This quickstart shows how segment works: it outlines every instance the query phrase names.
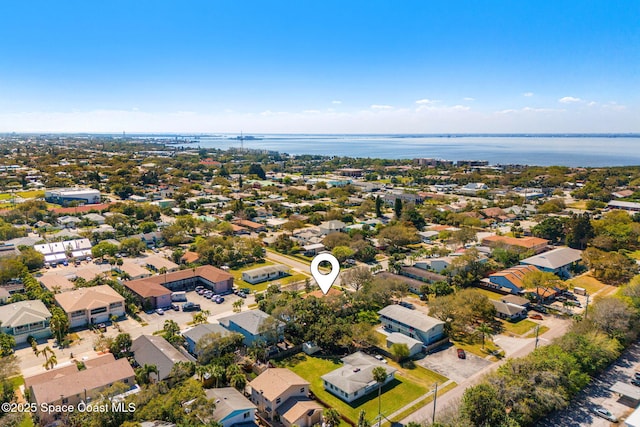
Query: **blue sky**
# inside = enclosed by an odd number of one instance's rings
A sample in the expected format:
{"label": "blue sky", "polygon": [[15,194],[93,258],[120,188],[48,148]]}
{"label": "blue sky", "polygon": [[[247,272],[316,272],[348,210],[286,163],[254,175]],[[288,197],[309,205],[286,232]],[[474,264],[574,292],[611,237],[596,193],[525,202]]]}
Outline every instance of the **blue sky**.
{"label": "blue sky", "polygon": [[636,1],[400,1],[116,1],[101,2],[73,1],[1,2],[0,13],[4,18],[0,30],[0,131],[189,132],[397,132],[640,132],[640,3]]}

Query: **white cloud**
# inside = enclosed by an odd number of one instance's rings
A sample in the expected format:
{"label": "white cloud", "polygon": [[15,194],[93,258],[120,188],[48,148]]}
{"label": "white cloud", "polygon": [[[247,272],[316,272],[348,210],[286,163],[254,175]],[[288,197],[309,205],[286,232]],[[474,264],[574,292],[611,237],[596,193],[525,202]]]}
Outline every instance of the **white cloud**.
{"label": "white cloud", "polygon": [[579,98],[575,97],[568,96],[561,98],[557,101],[564,104],[578,103],[583,102],[583,100]]}
{"label": "white cloud", "polygon": [[530,97],[534,96],[534,93],[532,92],[527,92],[523,93],[523,96],[526,97]]}
{"label": "white cloud", "polygon": [[587,102],[587,106],[591,107],[597,105],[597,102],[596,101],[592,101],[588,103]]}
{"label": "white cloud", "polygon": [[465,101],[475,101],[475,98],[471,97],[466,97],[462,99]]}
{"label": "white cloud", "polygon": [[370,106],[371,109],[376,110],[390,110],[394,108],[393,106],[387,105],[374,104]]}
{"label": "white cloud", "polygon": [[337,105],[342,104],[342,101],[338,100],[334,100],[330,103]]}
{"label": "white cloud", "polygon": [[614,111],[622,111],[626,110],[627,107],[623,105],[619,105],[616,101],[611,101],[604,105],[603,104],[603,109]]}
{"label": "white cloud", "polygon": [[429,105],[434,104],[440,102],[439,100],[423,99],[422,99],[415,101],[416,104],[423,105]]}
{"label": "white cloud", "polygon": [[303,113],[308,114],[318,114],[322,111],[318,110],[314,110],[313,109],[309,110],[303,110]]}

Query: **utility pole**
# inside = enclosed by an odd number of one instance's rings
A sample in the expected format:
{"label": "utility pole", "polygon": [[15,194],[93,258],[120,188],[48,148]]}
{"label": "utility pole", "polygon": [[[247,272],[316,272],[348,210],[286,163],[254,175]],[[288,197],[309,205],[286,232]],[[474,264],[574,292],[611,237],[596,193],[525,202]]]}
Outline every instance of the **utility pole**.
{"label": "utility pole", "polygon": [[585,319],[587,318],[588,310],[590,296],[587,292],[586,295],[586,301],[584,315],[583,319]]}
{"label": "utility pole", "polygon": [[538,334],[539,336],[539,326],[540,325],[536,326],[536,330],[535,343],[535,349],[539,348],[538,347],[539,339]]}
{"label": "utility pole", "polygon": [[438,384],[436,381],[435,385],[434,398],[434,405],[432,417],[432,424],[436,423],[435,422],[436,408],[437,394],[438,388]]}

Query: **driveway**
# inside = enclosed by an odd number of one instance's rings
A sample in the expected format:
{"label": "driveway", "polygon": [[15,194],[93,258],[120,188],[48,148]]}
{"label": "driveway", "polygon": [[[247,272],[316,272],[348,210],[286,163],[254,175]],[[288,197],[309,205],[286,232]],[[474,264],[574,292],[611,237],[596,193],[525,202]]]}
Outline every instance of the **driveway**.
{"label": "driveway", "polygon": [[440,349],[434,353],[428,355],[422,359],[417,361],[418,364],[426,368],[441,374],[460,384],[493,362],[489,361],[468,352],[466,352],[466,359],[458,359],[456,349],[453,345],[449,345]]}

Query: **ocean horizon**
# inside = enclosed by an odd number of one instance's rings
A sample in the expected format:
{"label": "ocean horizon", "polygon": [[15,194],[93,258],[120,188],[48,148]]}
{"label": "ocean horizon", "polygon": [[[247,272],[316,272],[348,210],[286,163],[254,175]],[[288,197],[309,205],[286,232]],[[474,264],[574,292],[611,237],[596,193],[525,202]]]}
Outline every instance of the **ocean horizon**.
{"label": "ocean horizon", "polygon": [[[245,149],[275,151],[292,155],[312,155],[394,159],[431,158],[446,160],[485,160],[492,164],[514,164],[546,166],[596,167],[640,165],[640,134],[614,134],[606,135],[580,134],[539,134],[535,135],[513,134],[504,135],[494,134],[472,134],[409,135],[397,134],[384,135],[320,134],[252,134],[244,136],[243,145]],[[236,135],[219,135],[215,136],[198,136],[194,142],[183,146],[222,149],[239,148],[241,142]]]}

